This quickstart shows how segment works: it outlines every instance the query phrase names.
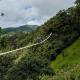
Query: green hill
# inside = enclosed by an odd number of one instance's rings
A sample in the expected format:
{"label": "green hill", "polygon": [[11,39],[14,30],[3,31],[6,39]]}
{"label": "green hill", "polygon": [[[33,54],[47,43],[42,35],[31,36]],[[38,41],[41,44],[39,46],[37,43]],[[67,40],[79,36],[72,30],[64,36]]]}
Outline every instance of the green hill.
{"label": "green hill", "polygon": [[4,28],[3,31],[4,33],[17,32],[31,32],[35,30],[37,30],[35,29],[39,26],[33,25],[22,25],[24,26],[17,27],[13,28],[15,27]]}
{"label": "green hill", "polygon": [[[5,55],[0,56],[0,80],[61,80],[80,80],[80,72],[79,74],[80,69],[79,67],[80,61],[79,57],[80,57],[79,53],[80,53],[79,47],[80,49],[80,5],[78,4],[79,5],[75,4],[77,5],[72,7],[66,10],[62,10],[57,13],[56,15],[39,27],[36,30],[29,33],[25,33],[21,32],[13,34],[12,36],[8,36],[0,37],[0,53],[8,51],[22,47],[26,46],[27,45],[39,42],[44,39],[51,33],[52,33],[51,37],[45,42],[42,44],[37,45],[32,47],[28,49],[21,50],[17,52],[15,52]],[[56,78],[56,79],[53,78],[57,77]],[[67,72],[68,74],[65,73]],[[66,78],[68,77],[69,79]]]}
{"label": "green hill", "polygon": [[51,63],[51,65],[53,68],[54,69],[67,69],[65,68],[69,66],[73,66],[79,64],[80,64],[80,38],[76,41],[70,46],[62,51],[62,53],[60,53],[60,54],[56,59],[56,60]]}
{"label": "green hill", "polygon": [[53,77],[49,76],[45,76],[41,78],[43,79],[40,80],[67,80],[65,79],[72,80],[80,80],[80,38],[78,39],[71,45],[67,48],[62,51],[62,53],[60,53],[60,54],[56,59],[56,60],[51,62],[50,66],[54,71],[55,69],[55,75]]}

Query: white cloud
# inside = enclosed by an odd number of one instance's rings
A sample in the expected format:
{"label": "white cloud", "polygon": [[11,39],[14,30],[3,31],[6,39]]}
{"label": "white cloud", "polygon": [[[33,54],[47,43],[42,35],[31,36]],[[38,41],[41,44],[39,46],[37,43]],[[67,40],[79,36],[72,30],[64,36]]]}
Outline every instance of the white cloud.
{"label": "white cloud", "polygon": [[0,16],[0,26],[6,27],[15,26],[19,26],[25,24],[37,24],[39,25],[43,23],[52,16],[56,14],[56,12],[60,10],[61,9],[67,8],[71,6],[72,6],[72,5],[75,0],[70,0],[72,1],[68,0],[0,0],[0,13],[4,13],[5,14],[4,16]]}

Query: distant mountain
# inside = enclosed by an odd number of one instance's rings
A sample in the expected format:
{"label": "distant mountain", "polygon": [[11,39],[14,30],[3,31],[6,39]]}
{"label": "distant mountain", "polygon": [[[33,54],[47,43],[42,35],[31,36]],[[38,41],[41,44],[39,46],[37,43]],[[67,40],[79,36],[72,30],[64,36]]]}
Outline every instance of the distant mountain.
{"label": "distant mountain", "polygon": [[35,29],[39,26],[35,25],[25,25],[18,27],[13,27],[5,28],[4,27],[3,32],[7,33],[14,32],[30,32],[34,30],[37,30]]}

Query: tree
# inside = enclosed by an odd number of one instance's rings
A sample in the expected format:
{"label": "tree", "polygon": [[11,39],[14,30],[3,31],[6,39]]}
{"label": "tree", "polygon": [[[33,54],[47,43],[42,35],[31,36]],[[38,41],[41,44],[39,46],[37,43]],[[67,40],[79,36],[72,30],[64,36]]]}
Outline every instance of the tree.
{"label": "tree", "polygon": [[76,3],[78,6],[80,4],[80,0],[76,0],[75,4]]}
{"label": "tree", "polygon": [[0,36],[2,31],[1,28],[0,26],[0,28]]}

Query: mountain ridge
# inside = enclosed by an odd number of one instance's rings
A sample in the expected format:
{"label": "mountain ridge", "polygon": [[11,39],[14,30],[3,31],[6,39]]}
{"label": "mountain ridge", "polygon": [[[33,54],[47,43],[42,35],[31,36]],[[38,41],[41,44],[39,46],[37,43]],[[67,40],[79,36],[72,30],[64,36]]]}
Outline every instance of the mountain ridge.
{"label": "mountain ridge", "polygon": [[39,26],[35,25],[21,25],[23,26],[16,27],[12,27],[4,28],[2,29],[4,33],[17,32],[31,32],[35,30],[37,30],[35,29]]}

